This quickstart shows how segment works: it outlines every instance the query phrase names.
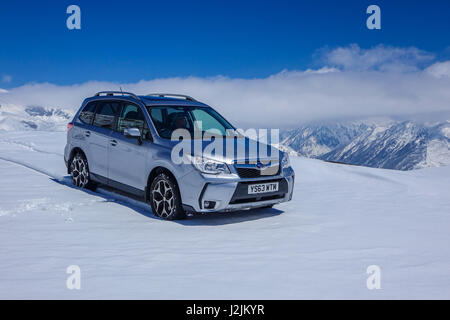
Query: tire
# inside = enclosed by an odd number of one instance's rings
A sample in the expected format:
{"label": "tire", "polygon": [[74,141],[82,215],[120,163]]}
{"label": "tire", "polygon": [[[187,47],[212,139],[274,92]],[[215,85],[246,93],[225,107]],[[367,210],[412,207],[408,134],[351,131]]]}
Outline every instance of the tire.
{"label": "tire", "polygon": [[177,220],[186,218],[186,214],[182,207],[181,198],[177,184],[171,177],[164,173],[159,173],[152,182],[150,188],[150,193],[149,198],[153,213],[158,217],[165,220]]}
{"label": "tire", "polygon": [[269,205],[261,207],[261,209],[268,209],[273,208],[274,205]]}
{"label": "tire", "polygon": [[96,184],[91,181],[90,177],[90,173],[87,159],[83,154],[78,152],[73,158],[70,165],[70,172],[72,179],[72,183],[79,188],[83,188],[91,190],[96,190]]}

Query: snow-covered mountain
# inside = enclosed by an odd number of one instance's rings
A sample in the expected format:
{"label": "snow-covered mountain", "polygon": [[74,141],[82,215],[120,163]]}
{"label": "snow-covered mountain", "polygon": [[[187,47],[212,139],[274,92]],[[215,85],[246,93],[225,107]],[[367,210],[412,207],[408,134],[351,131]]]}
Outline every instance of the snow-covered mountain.
{"label": "snow-covered mountain", "polygon": [[363,123],[352,122],[344,124],[337,123],[327,124],[310,125],[302,126],[297,129],[285,131],[281,132],[281,137],[282,145],[289,148],[301,155],[312,158],[317,158],[332,151],[339,146],[347,144],[366,130],[369,127]]}
{"label": "snow-covered mountain", "polygon": [[68,122],[73,115],[72,111],[67,110],[60,108],[45,107],[39,106],[29,106],[25,107],[11,104],[0,105],[0,131],[15,131],[32,130],[55,131],[64,131]]}
{"label": "snow-covered mountain", "polygon": [[281,144],[286,148],[294,151],[298,154],[307,157],[372,167],[406,170],[428,167],[436,167],[450,164],[450,122],[432,123],[420,123],[412,121],[402,121],[385,120],[381,121],[360,121],[329,124],[319,124],[304,126],[297,129],[283,132]]}

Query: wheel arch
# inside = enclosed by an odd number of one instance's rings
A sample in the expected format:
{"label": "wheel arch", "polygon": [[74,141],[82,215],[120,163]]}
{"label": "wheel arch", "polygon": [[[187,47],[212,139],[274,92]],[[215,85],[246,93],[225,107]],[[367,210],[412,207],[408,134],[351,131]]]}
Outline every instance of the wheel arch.
{"label": "wheel arch", "polygon": [[162,173],[164,173],[168,175],[174,181],[180,195],[181,196],[179,188],[178,182],[175,176],[170,170],[165,167],[161,166],[156,166],[158,167],[153,168],[148,177],[147,181],[147,185],[145,193],[145,198],[147,202],[149,199],[150,192],[150,188],[151,184],[156,177],[157,176]]}

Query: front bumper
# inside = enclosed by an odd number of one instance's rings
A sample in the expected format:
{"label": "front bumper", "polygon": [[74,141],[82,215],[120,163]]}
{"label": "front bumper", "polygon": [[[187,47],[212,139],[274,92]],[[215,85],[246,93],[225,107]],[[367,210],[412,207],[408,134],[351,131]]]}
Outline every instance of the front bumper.
{"label": "front bumper", "polygon": [[[290,167],[282,170],[279,175],[244,179],[235,174],[224,176],[220,176],[203,174],[196,170],[183,177],[179,183],[180,191],[184,209],[193,212],[226,212],[256,208],[268,206],[290,201],[292,197],[294,185],[294,170]],[[271,182],[279,181],[280,191],[256,196],[246,194],[248,184]],[[215,202],[214,208],[206,209],[204,205],[204,201]]]}

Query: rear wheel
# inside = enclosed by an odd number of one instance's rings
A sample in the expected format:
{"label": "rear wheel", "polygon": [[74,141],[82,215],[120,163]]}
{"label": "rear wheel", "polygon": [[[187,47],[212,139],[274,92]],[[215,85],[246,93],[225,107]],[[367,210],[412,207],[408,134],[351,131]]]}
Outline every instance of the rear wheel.
{"label": "rear wheel", "polygon": [[86,157],[81,153],[77,153],[73,158],[70,165],[70,172],[72,179],[72,183],[76,186],[81,188],[85,188],[93,190],[96,186],[90,179],[90,175],[88,163]]}
{"label": "rear wheel", "polygon": [[181,203],[181,199],[178,188],[175,181],[165,173],[161,173],[154,179],[151,185],[150,190],[150,200],[153,213],[157,216],[163,219],[168,220],[174,220],[186,218],[186,214],[182,207]]}

